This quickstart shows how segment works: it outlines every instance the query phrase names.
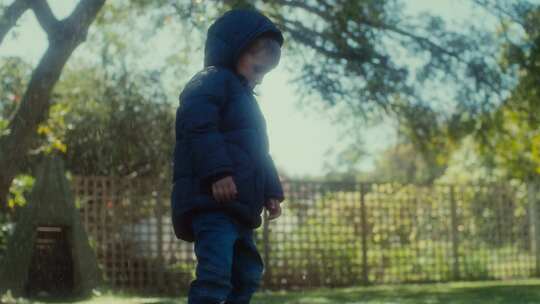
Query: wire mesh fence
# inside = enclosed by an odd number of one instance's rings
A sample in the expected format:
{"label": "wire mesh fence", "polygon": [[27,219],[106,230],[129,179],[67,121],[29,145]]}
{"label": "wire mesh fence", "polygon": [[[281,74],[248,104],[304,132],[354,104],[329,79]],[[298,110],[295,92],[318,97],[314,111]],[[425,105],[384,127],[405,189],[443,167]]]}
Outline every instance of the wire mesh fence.
{"label": "wire mesh fence", "polygon": [[[258,246],[265,263],[264,288],[290,288],[353,286],[362,284],[523,278],[537,276],[540,265],[539,252],[535,247],[540,241],[538,203],[538,192],[534,187],[521,184],[457,185],[436,185],[424,186],[389,183],[345,183],[329,182],[283,181],[287,199],[283,204],[283,215],[276,221],[266,221],[256,234]],[[185,292],[194,275],[195,261],[191,244],[176,239],[173,233],[170,216],[169,190],[157,187],[151,181],[118,179],[103,177],[74,177],[74,188],[83,221],[95,250],[107,282],[116,288],[155,292]]]}

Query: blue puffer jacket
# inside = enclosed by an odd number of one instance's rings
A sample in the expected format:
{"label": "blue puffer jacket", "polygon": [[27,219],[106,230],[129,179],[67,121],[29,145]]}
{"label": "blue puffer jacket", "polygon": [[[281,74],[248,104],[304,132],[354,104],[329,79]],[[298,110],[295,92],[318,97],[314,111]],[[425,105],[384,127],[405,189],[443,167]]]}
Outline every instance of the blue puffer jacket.
{"label": "blue puffer jacket", "polygon": [[[173,165],[173,187],[171,201],[173,227],[177,238],[193,242],[193,232],[191,226],[191,218],[194,213],[215,210],[221,210],[231,215],[244,224],[254,229],[261,225],[261,215],[264,203],[269,198],[275,198],[283,202],[284,196],[277,172],[269,151],[265,120],[245,78],[235,72],[234,68],[240,54],[246,46],[261,34],[273,33],[281,45],[284,41],[281,33],[267,17],[253,10],[232,10],[217,19],[209,28],[205,48],[205,68],[194,76],[185,87],[180,95],[180,103],[176,115],[176,140]],[[228,174],[232,175],[237,187],[238,195],[235,201],[227,203],[219,203],[212,197],[211,186],[212,182]]]}

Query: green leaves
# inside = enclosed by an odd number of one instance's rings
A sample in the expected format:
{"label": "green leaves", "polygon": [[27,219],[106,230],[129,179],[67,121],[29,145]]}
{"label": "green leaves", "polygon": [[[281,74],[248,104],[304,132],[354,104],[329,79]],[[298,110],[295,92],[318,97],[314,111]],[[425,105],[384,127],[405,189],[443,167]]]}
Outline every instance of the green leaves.
{"label": "green leaves", "polygon": [[14,208],[20,206],[24,206],[26,203],[26,197],[30,192],[34,184],[35,178],[29,175],[18,175],[13,181],[10,188],[7,204],[9,208]]}
{"label": "green leaves", "polygon": [[540,32],[531,29],[540,27],[540,6],[522,16],[521,25],[526,34],[520,42],[509,41],[504,49],[502,64],[507,70],[511,67],[518,71],[517,84],[503,104],[495,111],[479,120],[485,128],[482,133],[476,132],[475,137],[477,141],[478,150],[486,163],[492,167],[498,167],[504,169],[508,177],[517,178],[521,180],[526,180],[540,176],[540,116],[540,92],[537,87],[540,81]]}
{"label": "green leaves", "polygon": [[7,128],[7,123],[1,121],[8,121],[18,107],[24,93],[30,74],[30,65],[18,57],[6,57],[0,59],[0,133],[5,128]]}
{"label": "green leaves", "polygon": [[88,67],[81,67],[66,71],[65,78],[57,90],[59,104],[63,104],[63,109],[69,110],[63,120],[64,132],[63,142],[67,145],[67,167],[75,174],[87,175],[150,176],[157,178],[166,178],[170,172],[169,163],[174,141],[174,107],[168,103],[163,90],[159,85],[160,73],[139,74],[113,70],[105,75],[100,68]]}
{"label": "green leaves", "polygon": [[52,105],[49,111],[49,117],[47,121],[39,126],[37,131],[44,139],[44,145],[40,147],[33,153],[43,152],[47,154],[57,151],[63,153],[67,153],[67,145],[63,142],[67,128],[65,120],[71,109],[70,104],[57,103],[57,104]]}

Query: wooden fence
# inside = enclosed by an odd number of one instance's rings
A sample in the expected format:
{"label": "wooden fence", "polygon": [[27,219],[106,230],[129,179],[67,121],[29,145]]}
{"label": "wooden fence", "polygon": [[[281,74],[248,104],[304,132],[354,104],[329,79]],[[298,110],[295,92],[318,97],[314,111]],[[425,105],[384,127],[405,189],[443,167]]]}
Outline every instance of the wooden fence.
{"label": "wooden fence", "polygon": [[[386,183],[361,183],[357,184],[298,181],[284,181],[284,186],[287,198],[283,205],[284,213],[278,221],[265,222],[256,234],[258,246],[266,266],[264,288],[304,288],[326,286],[352,286],[361,284],[521,278],[539,276],[540,270],[540,228],[537,189],[532,186],[508,184],[476,185],[443,185],[421,186]],[[104,177],[74,177],[73,185],[83,220],[107,282],[115,288],[148,292],[179,293],[186,291],[193,277],[195,266],[192,244],[177,240],[173,234],[170,216],[170,189],[146,180],[132,180]]]}

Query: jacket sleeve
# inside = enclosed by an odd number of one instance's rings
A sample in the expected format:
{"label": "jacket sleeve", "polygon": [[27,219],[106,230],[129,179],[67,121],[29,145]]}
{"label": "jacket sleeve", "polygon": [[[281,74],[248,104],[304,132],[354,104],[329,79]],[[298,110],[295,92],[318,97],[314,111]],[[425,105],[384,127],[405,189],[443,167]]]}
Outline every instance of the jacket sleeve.
{"label": "jacket sleeve", "polygon": [[224,102],[223,97],[207,94],[196,94],[185,98],[182,102],[182,128],[191,150],[194,172],[200,178],[201,184],[201,189],[205,189],[220,177],[233,173],[233,165],[227,152],[224,140],[219,128],[220,116],[219,114]]}
{"label": "jacket sleeve", "polygon": [[265,163],[266,167],[266,173],[265,196],[265,201],[271,198],[277,199],[280,203],[285,199],[284,194],[278,173],[272,158],[268,152]]}

